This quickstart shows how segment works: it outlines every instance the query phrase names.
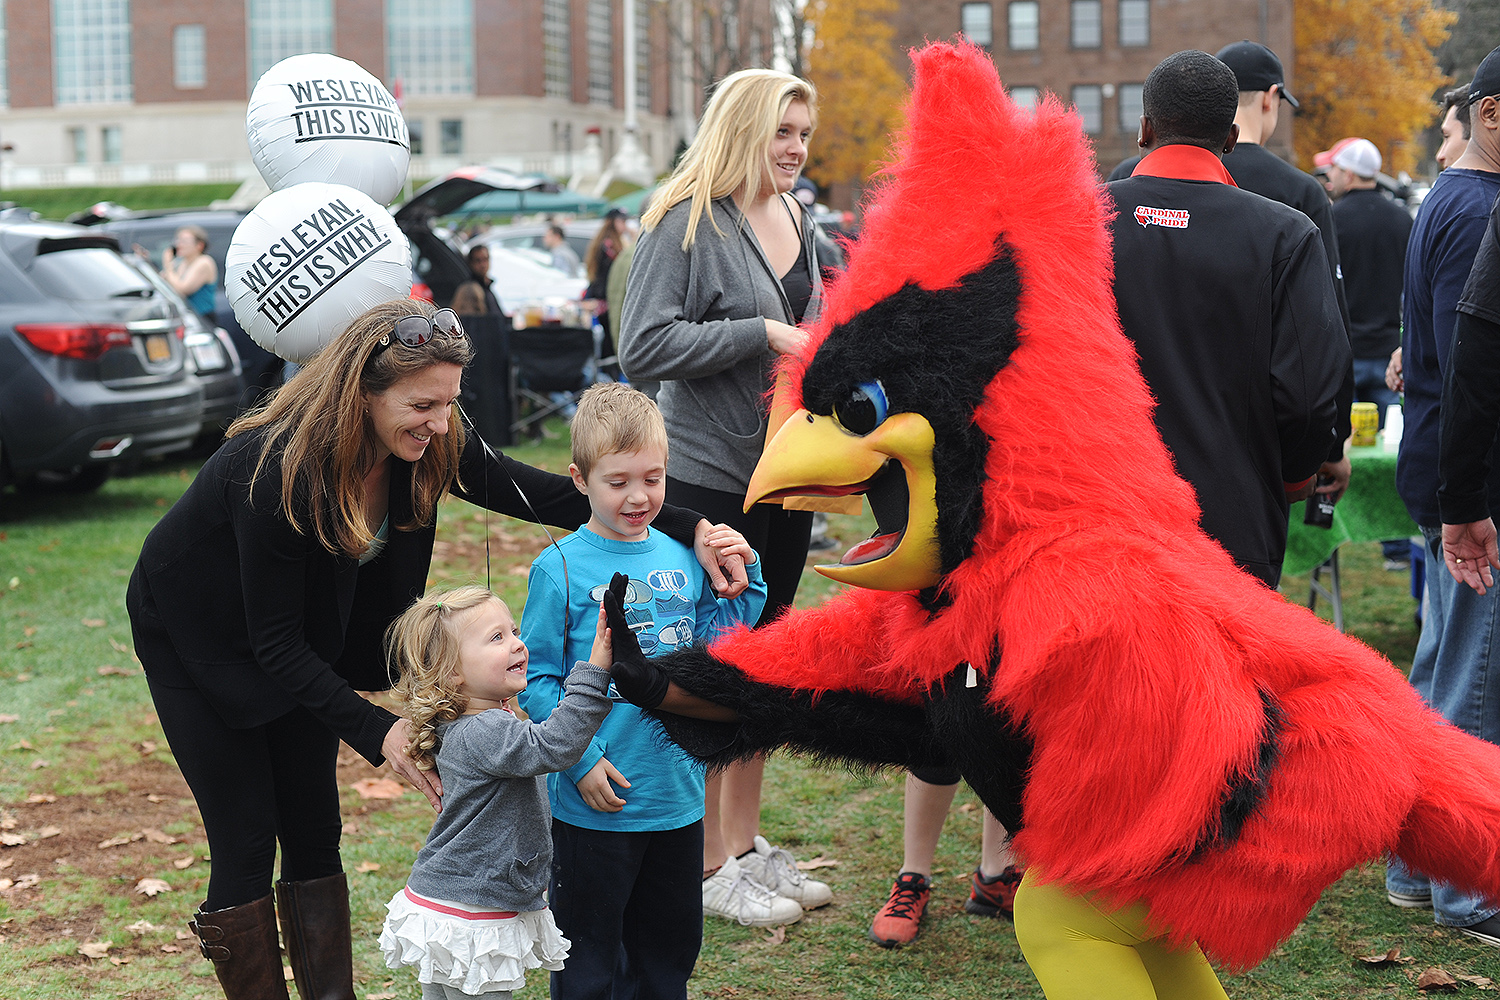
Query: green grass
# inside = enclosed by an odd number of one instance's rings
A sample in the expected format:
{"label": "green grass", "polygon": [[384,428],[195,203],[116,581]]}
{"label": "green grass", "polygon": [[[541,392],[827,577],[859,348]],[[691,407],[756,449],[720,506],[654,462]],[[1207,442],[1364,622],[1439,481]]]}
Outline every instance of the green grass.
{"label": "green grass", "polygon": [[[201,897],[207,874],[201,825],[167,751],[142,678],[131,658],[122,592],[143,536],[188,484],[193,466],[166,465],[129,479],[112,480],[92,497],[0,495],[0,715],[19,717],[0,726],[0,828],[9,820],[33,842],[0,850],[0,879],[37,873],[39,886],[0,893],[0,996],[22,1000],[67,996],[165,998],[219,996],[210,965],[174,936]],[[901,854],[901,775],[855,776],[777,756],[768,765],[762,829],[804,859],[820,854],[839,863],[816,873],[835,887],[835,903],[792,926],[778,943],[766,932],[710,921],[690,994],[695,998],[1040,998],[1008,923],[965,915],[961,908],[980,839],[980,811],[967,789],[961,791],[938,846],[934,898],[921,936],[911,948],[884,952],[864,938],[871,916],[884,900]],[[1350,873],[1327,892],[1299,930],[1252,974],[1225,978],[1230,997],[1418,997],[1414,977],[1429,966],[1500,979],[1500,952],[1433,927],[1429,911],[1400,911],[1384,902],[1381,867]],[[340,769],[356,938],[357,995],[419,996],[412,975],[385,971],[375,945],[385,902],[400,887],[431,822],[431,813],[413,792],[393,801],[361,800],[347,785],[372,772],[353,759]],[[443,508],[430,587],[484,580],[484,537],[488,525],[494,588],[518,609],[524,602],[525,568],[545,539],[537,529],[453,501]],[[1416,638],[1403,574],[1382,573],[1377,544],[1344,547],[1345,611],[1352,632],[1406,667]],[[558,470],[566,467],[566,438],[559,436],[508,450],[521,460]],[[104,850],[99,841],[149,827],[180,839],[174,844],[139,843]],[[1364,967],[1356,957],[1395,947],[1418,960],[1384,969]],[[847,544],[869,531],[869,519],[834,519],[833,532]],[[77,954],[80,942],[110,940],[119,965]],[[799,601],[814,603],[837,587],[809,571]],[[132,891],[140,877],[164,878],[174,889],[151,899]],[[546,996],[546,978],[533,976],[522,998]],[[1301,599],[1306,579],[1291,579],[1283,591]],[[26,804],[28,795],[56,795],[56,803]],[[48,824],[62,827],[58,836],[35,840]],[[155,928],[130,931],[142,919]]]}
{"label": "green grass", "polygon": [[45,188],[11,188],[0,190],[0,200],[35,210],[47,219],[60,220],[102,201],[109,201],[132,210],[145,210],[204,207],[214,200],[230,197],[240,185],[236,182],[205,184],[177,184],[99,187]]}

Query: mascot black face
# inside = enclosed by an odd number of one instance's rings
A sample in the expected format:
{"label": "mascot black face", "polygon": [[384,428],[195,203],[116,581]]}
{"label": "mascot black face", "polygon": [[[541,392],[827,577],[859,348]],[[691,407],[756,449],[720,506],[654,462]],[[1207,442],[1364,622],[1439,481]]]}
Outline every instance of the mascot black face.
{"label": "mascot black face", "polygon": [[[988,386],[1018,345],[1016,311],[1021,285],[1012,254],[1002,239],[996,242],[996,257],[981,270],[967,276],[957,288],[929,292],[911,283],[832,330],[808,365],[802,385],[804,405],[811,414],[830,416],[852,434],[870,433],[873,420],[904,413],[917,414],[931,424],[933,440],[932,464],[945,471],[936,484],[938,572],[944,575],[970,556],[980,524],[988,440],[973,418]],[[883,533],[905,528],[908,486],[895,462],[868,484],[867,494]],[[869,401],[875,392],[884,392],[883,407]]]}

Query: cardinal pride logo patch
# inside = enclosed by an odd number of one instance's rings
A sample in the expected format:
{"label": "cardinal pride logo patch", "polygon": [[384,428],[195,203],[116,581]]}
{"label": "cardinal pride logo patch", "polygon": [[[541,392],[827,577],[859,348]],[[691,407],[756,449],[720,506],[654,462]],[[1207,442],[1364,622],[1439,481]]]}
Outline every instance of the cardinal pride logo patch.
{"label": "cardinal pride logo patch", "polygon": [[1143,206],[1139,206],[1135,209],[1134,216],[1137,222],[1144,227],[1155,225],[1178,229],[1186,229],[1189,224],[1190,214],[1188,210],[1176,209],[1165,209]]}

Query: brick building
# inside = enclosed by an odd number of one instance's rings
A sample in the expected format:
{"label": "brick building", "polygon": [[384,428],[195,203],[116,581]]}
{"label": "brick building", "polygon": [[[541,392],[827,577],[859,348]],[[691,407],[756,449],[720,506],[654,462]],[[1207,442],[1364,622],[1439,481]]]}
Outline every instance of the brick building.
{"label": "brick building", "polygon": [[[483,162],[566,177],[609,159],[621,137],[624,120],[623,0],[0,0],[0,141],[13,148],[0,159],[0,183],[7,187],[243,179],[253,174],[244,133],[245,102],[261,72],[287,55],[327,51],[354,61],[394,89],[398,81],[413,142],[413,177],[433,176],[464,163]],[[683,67],[670,65],[672,4],[635,0],[639,142],[654,169],[666,169],[679,139],[690,131],[700,93]],[[769,61],[771,38],[758,31],[745,35],[752,63]],[[748,6],[769,8],[768,0],[749,0]]]}
{"label": "brick building", "polygon": [[[901,50],[960,33],[989,49],[1004,84],[1019,101],[1035,101],[1042,91],[1050,91],[1079,108],[1103,172],[1135,153],[1142,83],[1152,68],[1165,56],[1190,47],[1214,52],[1230,42],[1250,38],[1275,50],[1288,73],[1287,88],[1295,95],[1302,96],[1291,73],[1294,62],[1292,0],[966,0],[901,0],[895,24]],[[1290,160],[1294,122],[1285,105],[1279,126],[1266,146]]]}

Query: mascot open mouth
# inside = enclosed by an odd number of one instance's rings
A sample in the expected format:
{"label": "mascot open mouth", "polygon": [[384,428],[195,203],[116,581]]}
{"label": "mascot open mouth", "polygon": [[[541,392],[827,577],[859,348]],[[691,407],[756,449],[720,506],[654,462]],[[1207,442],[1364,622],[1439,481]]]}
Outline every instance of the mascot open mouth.
{"label": "mascot open mouth", "polygon": [[747,490],[746,509],[755,502],[798,496],[843,496],[863,493],[868,499],[878,527],[872,537],[852,547],[837,564],[815,566],[819,573],[837,581],[877,590],[919,590],[938,584],[941,574],[937,533],[936,484],[933,469],[934,434],[931,425],[919,413],[893,413],[866,434],[850,433],[833,418],[800,410],[789,417],[765,449]]}

